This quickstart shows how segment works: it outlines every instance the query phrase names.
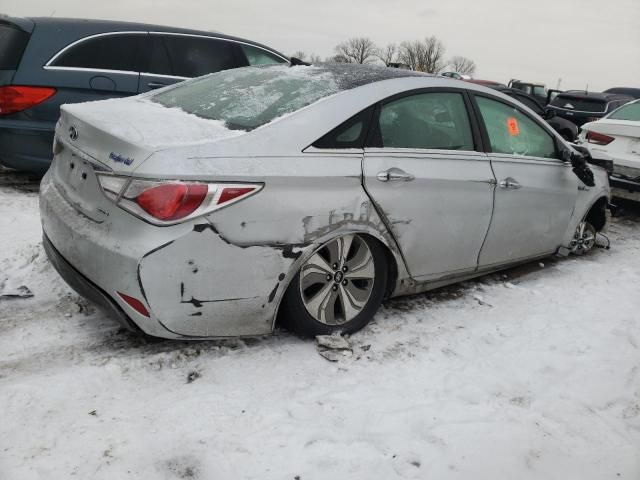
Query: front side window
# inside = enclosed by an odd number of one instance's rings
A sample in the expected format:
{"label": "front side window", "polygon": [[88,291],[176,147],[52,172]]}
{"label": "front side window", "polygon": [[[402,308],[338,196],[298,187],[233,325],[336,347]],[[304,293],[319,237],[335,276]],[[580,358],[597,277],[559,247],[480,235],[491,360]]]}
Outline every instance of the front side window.
{"label": "front side window", "polygon": [[206,74],[234,68],[241,66],[236,55],[237,44],[218,39],[178,35],[154,35],[155,41],[154,57],[151,62],[150,73],[169,75],[189,78],[201,76]]}
{"label": "front side window", "polygon": [[135,72],[139,72],[138,59],[138,54],[144,35],[140,34],[114,34],[95,37],[84,41],[72,47],[61,55],[53,62],[53,66],[97,69]]}
{"label": "front side window", "polygon": [[384,104],[381,109],[379,119],[379,135],[382,147],[457,150],[474,151],[473,138],[468,115],[462,93],[435,92],[408,96]]}
{"label": "front side window", "polygon": [[501,102],[484,97],[476,96],[477,103],[485,125],[490,142],[492,152],[507,154],[546,158],[557,158],[554,139],[549,133],[534,121],[514,107]]}
{"label": "front side window", "polygon": [[260,65],[271,64],[286,63],[285,60],[265,50],[249,45],[242,44],[242,49],[245,54],[250,65]]}
{"label": "front side window", "polygon": [[626,104],[610,114],[607,118],[612,119],[619,120],[636,121],[640,121],[640,100],[635,102]]}

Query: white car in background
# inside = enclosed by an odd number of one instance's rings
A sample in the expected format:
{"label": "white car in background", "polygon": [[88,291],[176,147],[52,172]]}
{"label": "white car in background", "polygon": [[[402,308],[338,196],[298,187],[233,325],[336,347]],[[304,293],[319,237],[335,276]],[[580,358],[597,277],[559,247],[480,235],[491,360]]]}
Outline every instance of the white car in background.
{"label": "white car in background", "polygon": [[584,124],[577,143],[587,147],[591,156],[598,160],[611,161],[613,165],[610,175],[610,183],[613,195],[622,198],[640,201],[640,98],[622,106],[600,120]]}

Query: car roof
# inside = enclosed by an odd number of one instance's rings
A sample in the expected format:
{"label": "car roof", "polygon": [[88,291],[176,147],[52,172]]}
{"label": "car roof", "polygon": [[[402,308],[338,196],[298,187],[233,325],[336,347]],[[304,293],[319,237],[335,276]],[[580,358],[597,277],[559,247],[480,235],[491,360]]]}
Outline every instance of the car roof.
{"label": "car roof", "polygon": [[[313,65],[315,71],[319,74],[330,74],[340,90],[346,90],[381,81],[399,78],[415,77],[432,78],[436,77],[435,75],[403,69],[392,68],[384,66],[341,63],[321,63]],[[275,66],[266,66],[265,68],[272,68]]]}
{"label": "car roof", "polygon": [[591,99],[607,101],[617,100],[632,99],[629,95],[624,95],[612,93],[600,92],[594,92],[575,90],[572,90],[560,93],[559,93],[556,98],[559,97],[566,98],[587,99]]}
{"label": "car roof", "polygon": [[631,96],[635,98],[640,98],[640,88],[626,87],[614,87],[606,90],[602,93],[610,93],[627,95]]}
{"label": "car roof", "polygon": [[492,88],[495,87],[502,87],[507,88],[507,85],[503,84],[504,83],[489,80],[473,79],[467,79],[469,80],[464,80],[467,82],[490,87]]}
{"label": "car roof", "polygon": [[[284,58],[289,58],[270,47],[254,41],[220,33],[212,30],[208,31],[182,28],[165,25],[143,23],[112,20],[54,17],[27,17],[23,19],[32,22],[38,27],[43,27],[49,30],[65,31],[78,27],[79,38],[94,34],[122,31],[143,31],[168,32],[215,37],[216,38],[245,42],[254,45],[258,46],[276,53]],[[15,17],[8,19],[12,22],[18,24],[19,18]]]}

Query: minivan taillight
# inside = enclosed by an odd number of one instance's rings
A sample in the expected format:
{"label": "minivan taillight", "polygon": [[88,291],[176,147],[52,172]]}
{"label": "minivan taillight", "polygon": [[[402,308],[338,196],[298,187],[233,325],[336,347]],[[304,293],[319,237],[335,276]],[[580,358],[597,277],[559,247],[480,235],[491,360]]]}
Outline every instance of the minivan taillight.
{"label": "minivan taillight", "polygon": [[112,200],[116,202],[118,206],[150,223],[158,225],[169,225],[179,223],[203,215],[210,213],[220,208],[225,207],[250,196],[262,189],[263,184],[243,184],[153,180],[133,179],[129,181],[127,177],[98,173],[97,177],[105,195]]}
{"label": "minivan taillight", "polygon": [[607,135],[592,131],[587,131],[586,136],[587,142],[598,145],[607,145],[614,141],[615,138]]}
{"label": "minivan taillight", "polygon": [[49,87],[17,86],[10,85],[0,87],[0,115],[6,115],[16,113],[28,109],[45,101],[56,93],[56,89]]}

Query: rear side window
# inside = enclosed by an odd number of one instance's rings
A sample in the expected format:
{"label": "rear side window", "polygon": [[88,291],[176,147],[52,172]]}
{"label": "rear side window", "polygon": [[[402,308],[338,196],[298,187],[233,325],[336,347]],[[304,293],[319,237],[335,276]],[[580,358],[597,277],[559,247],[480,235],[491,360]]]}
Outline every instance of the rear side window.
{"label": "rear side window", "polygon": [[607,118],[611,119],[633,121],[640,121],[640,101],[635,101],[637,102],[630,103],[623,106],[609,115]]}
{"label": "rear side window", "polygon": [[381,147],[394,148],[405,148],[459,150],[474,151],[474,144],[469,119],[463,96],[459,93],[445,93],[436,92],[407,96],[382,105],[379,117],[379,134],[376,143],[381,143]]}
{"label": "rear side window", "polygon": [[153,55],[148,69],[150,73],[190,78],[246,65],[245,61],[239,60],[241,54],[236,44],[218,39],[177,35],[156,35],[154,41]]}
{"label": "rear side window", "polygon": [[247,58],[249,65],[259,65],[270,64],[285,63],[287,61],[265,50],[249,45],[242,45],[242,49],[244,53]]}
{"label": "rear side window", "polygon": [[60,55],[51,65],[56,66],[122,71],[139,72],[138,56],[140,45],[145,35],[133,34],[117,34],[96,37],[86,40],[72,47]]}
{"label": "rear side window", "polygon": [[534,121],[514,107],[501,102],[483,97],[477,96],[477,101],[489,138],[492,152],[498,153],[546,158],[556,158],[556,148],[554,139],[549,133]]}
{"label": "rear side window", "polygon": [[29,40],[29,34],[21,30],[5,24],[0,24],[0,70],[13,70],[17,69],[19,63],[23,52]]}
{"label": "rear side window", "polygon": [[370,121],[373,115],[374,107],[369,107],[346,121],[318,140],[312,146],[323,149],[363,148],[364,144],[368,132]]}
{"label": "rear side window", "polygon": [[585,99],[561,95],[558,95],[551,103],[550,105],[564,109],[596,113],[597,112],[601,113],[605,111],[606,107],[606,102],[602,100],[592,99],[585,98]]}

